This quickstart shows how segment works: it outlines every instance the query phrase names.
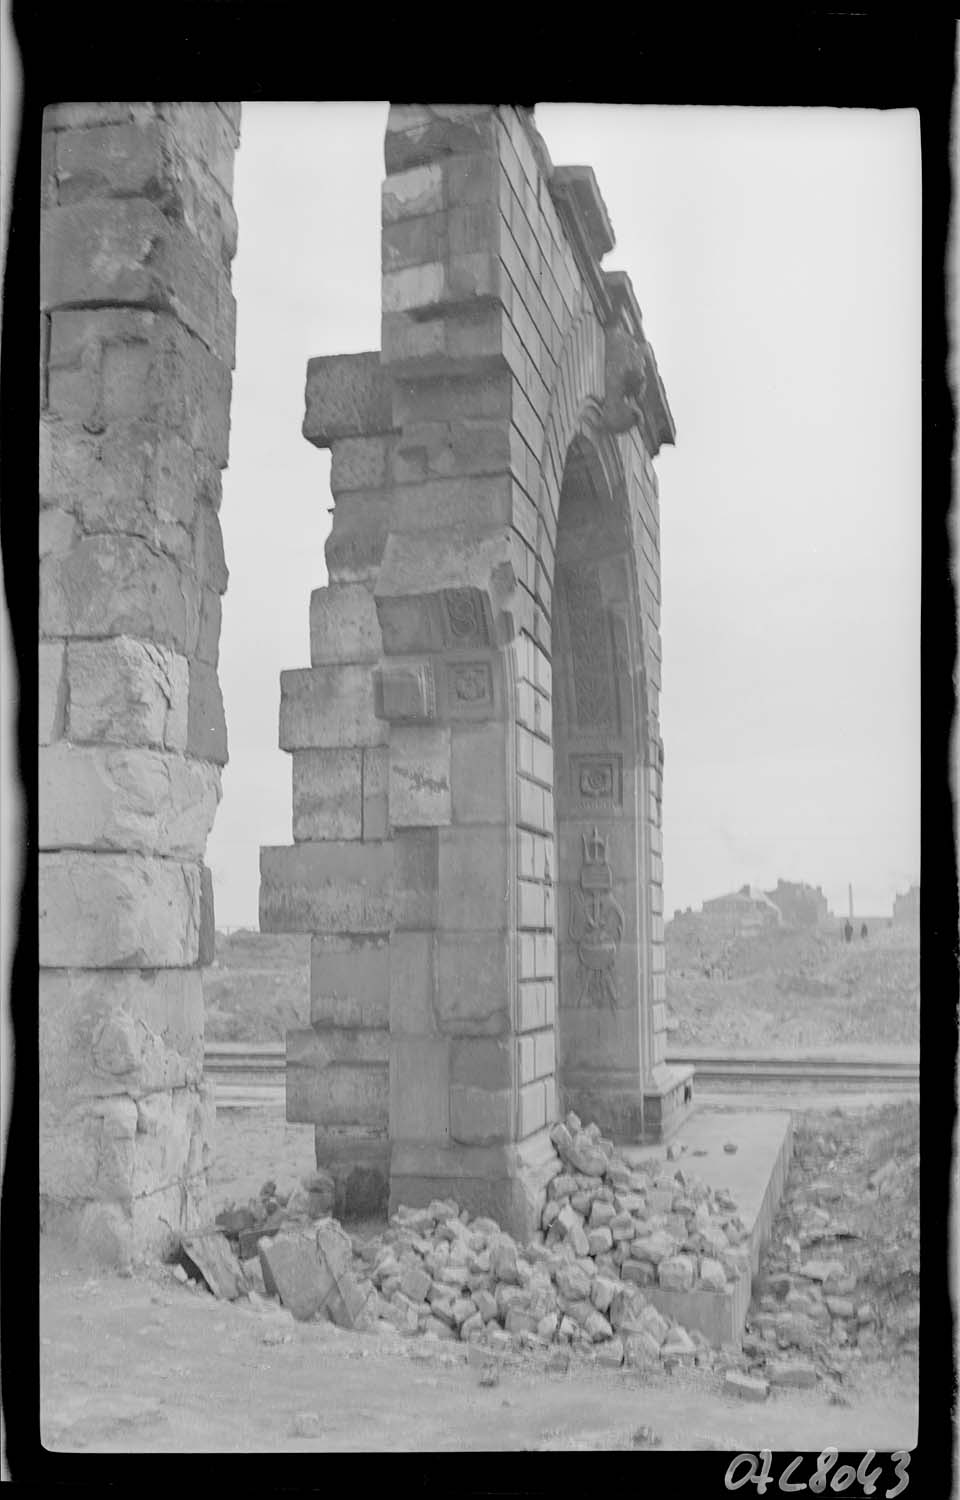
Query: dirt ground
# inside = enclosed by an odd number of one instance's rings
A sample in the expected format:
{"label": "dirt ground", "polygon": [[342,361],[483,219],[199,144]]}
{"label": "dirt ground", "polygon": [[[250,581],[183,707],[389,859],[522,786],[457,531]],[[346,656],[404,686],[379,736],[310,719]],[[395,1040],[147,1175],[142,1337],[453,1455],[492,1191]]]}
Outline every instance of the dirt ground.
{"label": "dirt ground", "polygon": [[[705,1370],[653,1376],[584,1368],[558,1377],[525,1362],[504,1366],[499,1385],[485,1388],[459,1346],[342,1332],[330,1324],[305,1324],[224,1302],[176,1282],[165,1268],[129,1277],[88,1277],[47,1248],[41,1273],[41,1430],[45,1447],[54,1451],[120,1452],[241,1451],[505,1451],[544,1448],[630,1449],[638,1428],[650,1427],[663,1449],[789,1450],[910,1448],[916,1440],[916,1380],[911,1368],[864,1370],[850,1386],[848,1407],[835,1406],[814,1390],[776,1394],[763,1405],[747,1405],[721,1393],[719,1376]],[[314,1414],[317,1429],[307,1438],[293,1434],[296,1418]],[[277,1327],[290,1342],[265,1343]]]}
{"label": "dirt ground", "polygon": [[[41,1253],[41,1425],[45,1447],[60,1452],[204,1452],[628,1450],[818,1451],[830,1443],[843,1450],[911,1448],[917,1440],[917,1359],[900,1350],[875,1362],[853,1362],[838,1387],[772,1392],[765,1404],[747,1404],[723,1393],[718,1371],[698,1368],[668,1373],[600,1369],[574,1361],[566,1375],[547,1373],[532,1354],[517,1355],[503,1364],[498,1385],[484,1386],[463,1345],[392,1335],[342,1332],[331,1324],[296,1323],[282,1310],[221,1301],[175,1279],[171,1267],[142,1268],[130,1276],[90,1273],[47,1239]],[[220,1112],[211,1197],[213,1208],[254,1195],[267,1177],[292,1179],[313,1166],[312,1132],[285,1123],[279,1109]],[[800,1139],[811,1168],[820,1169],[818,1141],[838,1125],[819,1116]],[[873,1135],[865,1161],[886,1149]],[[850,1120],[850,1140],[862,1137],[862,1126]]]}

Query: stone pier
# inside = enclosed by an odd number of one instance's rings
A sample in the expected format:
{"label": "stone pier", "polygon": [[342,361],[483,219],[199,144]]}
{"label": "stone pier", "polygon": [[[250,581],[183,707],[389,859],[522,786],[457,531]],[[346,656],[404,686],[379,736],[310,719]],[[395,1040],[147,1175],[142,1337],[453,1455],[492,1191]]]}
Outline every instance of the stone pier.
{"label": "stone pier", "polygon": [[667,1067],[662,893],[659,501],[653,461],[675,427],[628,276],[601,268],[615,238],[591,169],[552,166],[529,111],[498,106],[393,106],[387,124],[382,208],[382,349],[309,362],[304,436],[332,453],[333,526],[326,550],[329,584],[311,597],[311,666],[282,675],[279,744],[293,759],[293,846],[261,851],[261,928],[312,934],[311,1027],[288,1035],[288,1119],[315,1125],[318,1159],[338,1180],[340,1213],[450,1196],[525,1236],[535,1228],[550,1160],[549,1125],[571,1106],[623,1143],[666,1139],[692,1109],[692,1070]]}
{"label": "stone pier", "polygon": [[39,709],[40,1188],[42,1225],[64,1231],[111,1260],[163,1246],[174,1232],[199,1222],[213,1104],[203,1086],[203,1000],[200,967],[213,957],[214,914],[204,848],[217,808],[228,744],[217,672],[222,595],[228,583],[218,513],[227,454],[235,320],[229,273],[238,233],[231,196],[241,108],[234,102],[52,105],[44,115],[42,156]]}

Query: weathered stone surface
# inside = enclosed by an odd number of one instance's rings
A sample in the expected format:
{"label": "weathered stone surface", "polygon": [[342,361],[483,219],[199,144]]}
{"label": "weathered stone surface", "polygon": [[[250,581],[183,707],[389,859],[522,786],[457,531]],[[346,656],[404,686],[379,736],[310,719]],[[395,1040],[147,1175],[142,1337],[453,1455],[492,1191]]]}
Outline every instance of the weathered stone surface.
{"label": "weathered stone surface", "polygon": [[201,587],[184,576],[175,561],[152,550],[142,539],[115,535],[96,535],[80,539],[68,553],[47,555],[40,564],[40,632],[47,637],[101,637],[128,635],[146,638],[188,655],[198,637]]}
{"label": "weathered stone surface", "polygon": [[797,1360],[767,1361],[765,1368],[766,1377],[772,1385],[806,1388],[814,1386],[817,1382],[817,1375],[815,1365]]}
{"label": "weathered stone surface", "polygon": [[281,694],[279,740],[281,749],[287,750],[375,745],[387,743],[387,726],[376,717],[374,702],[374,683],[372,669],[365,665],[345,664],[281,672]]}
{"label": "weathered stone surface", "polygon": [[194,659],[189,667],[188,719],[187,748],[189,754],[224,766],[228,759],[227,733],[221,689],[215,667]]}
{"label": "weathered stone surface", "polygon": [[292,751],[293,805],[293,836],[296,843],[331,839],[360,839],[362,834],[363,754],[362,749],[317,749]]}
{"label": "weathered stone surface", "polygon": [[198,866],[134,855],[97,854],[68,852],[39,855],[39,956],[42,967],[141,968],[190,966],[198,960],[200,881]]}
{"label": "weathered stone surface", "polygon": [[186,858],[202,856],[220,798],[220,772],[217,766],[180,756],[140,748],[80,747],[64,742],[39,749],[38,800],[38,837],[40,849],[127,850]]}
{"label": "weathered stone surface", "polygon": [[314,936],[311,943],[311,1024],[387,1029],[391,1024],[389,993],[389,980],[393,965],[391,940],[385,934],[363,935],[328,934]]}
{"label": "weathered stone surface", "polygon": [[737,1370],[727,1370],[724,1375],[723,1386],[724,1391],[743,1400],[756,1402],[766,1400],[769,1392],[769,1386],[767,1381],[761,1378],[749,1375]]}
{"label": "weathered stone surface", "polygon": [[394,909],[392,878],[395,852],[393,844],[332,841],[320,843],[302,843],[293,848],[269,847],[261,848],[260,925],[264,932],[356,933],[385,932],[391,929]]}
{"label": "weathered stone surface", "polygon": [[41,1113],[46,1109],[54,1120],[73,1100],[122,1093],[136,1098],[142,1094],[200,1084],[203,1068],[203,999],[201,975],[196,970],[176,969],[95,971],[58,968],[39,971],[38,1007]]}
{"label": "weathered stone surface", "polygon": [[64,729],[66,697],[65,646],[62,641],[46,642],[40,641],[39,646],[38,671],[38,744],[47,745],[61,737]]}
{"label": "weathered stone surface", "polygon": [[161,209],[144,197],[108,201],[96,200],[49,209],[43,218],[41,231],[40,302],[44,312],[85,303],[105,305],[136,304],[171,312],[231,368],[234,362],[235,306],[225,269],[207,257],[196,238],[164,215]]}
{"label": "weathered stone surface", "polygon": [[316,667],[321,665],[365,662],[376,663],[381,651],[381,633],[372,590],[363,583],[339,583],[315,590],[310,597],[310,630],[311,664]]}
{"label": "weathered stone surface", "polygon": [[308,361],[303,436],[318,447],[327,447],[335,439],[367,436],[389,432],[393,425],[390,381],[382,370],[379,350],[368,353],[318,357]]}
{"label": "weathered stone surface", "polygon": [[389,785],[389,819],[392,827],[440,826],[451,822],[450,729],[444,726],[423,726],[395,725],[390,736]]}
{"label": "weathered stone surface", "polygon": [[189,681],[187,660],[169,649],[152,643],[121,636],[101,641],[71,641],[67,647],[67,668],[69,696],[66,737],[75,742],[109,742],[181,750],[186,749]]}
{"label": "weathered stone surface", "polygon": [[305,1234],[280,1234],[271,1239],[261,1241],[258,1252],[268,1295],[277,1295],[297,1320],[306,1321],[320,1313],[329,1301],[334,1285],[334,1278],[318,1256],[316,1243],[312,1236]]}
{"label": "weathered stone surface", "polygon": [[[181,1187],[204,1171],[208,1163],[205,1154],[211,1136],[213,1100],[197,1090],[188,1088],[147,1094],[136,1100],[124,1095],[89,1099],[77,1098],[57,1111],[41,1112],[40,1151],[41,1200],[46,1204],[76,1205],[93,1199],[134,1205],[136,1201],[175,1188],[174,1203]],[[182,1211],[176,1207],[167,1219],[174,1227]],[[161,1214],[167,1205],[157,1204]]]}
{"label": "weathered stone surface", "polygon": [[287,1031],[287,1119],[292,1122],[309,1122],[317,1125],[379,1127],[386,1133],[389,1117],[389,1034],[384,1031],[362,1030],[351,1031],[328,1028],[321,1030],[309,1029]]}
{"label": "weathered stone surface", "polygon": [[54,311],[51,317],[48,369],[48,406],[51,417],[84,424],[93,432],[101,432],[116,422],[147,422],[180,436],[189,446],[222,467],[228,458],[230,370],[171,314],[112,307]]}
{"label": "weathered stone surface", "polygon": [[244,1292],[246,1283],[242,1269],[225,1236],[221,1233],[183,1236],[181,1240],[182,1251],[187,1259],[200,1274],[214,1296],[228,1300],[234,1300]]}

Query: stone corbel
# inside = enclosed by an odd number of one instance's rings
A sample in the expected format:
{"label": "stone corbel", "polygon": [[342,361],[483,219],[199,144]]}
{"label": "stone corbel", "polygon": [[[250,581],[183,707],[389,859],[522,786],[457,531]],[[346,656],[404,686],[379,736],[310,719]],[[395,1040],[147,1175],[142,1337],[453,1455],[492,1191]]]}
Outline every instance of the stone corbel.
{"label": "stone corbel", "polygon": [[644,334],[641,315],[629,277],[623,272],[604,272],[603,276],[614,312],[605,327],[605,398],[603,406],[603,419],[609,431],[619,434],[637,426],[651,455],[656,456],[661,446],[675,441],[675,427],[651,347]]}

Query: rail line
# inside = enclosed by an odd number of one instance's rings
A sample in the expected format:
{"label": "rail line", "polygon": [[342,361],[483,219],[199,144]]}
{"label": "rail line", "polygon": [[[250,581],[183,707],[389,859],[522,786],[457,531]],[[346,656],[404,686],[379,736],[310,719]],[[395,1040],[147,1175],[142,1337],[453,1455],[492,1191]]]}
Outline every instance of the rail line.
{"label": "rail line", "polygon": [[[791,1089],[868,1090],[872,1092],[915,1092],[919,1084],[919,1055],[911,1048],[872,1048],[859,1055],[852,1052],[839,1055],[823,1051],[784,1053],[738,1051],[726,1053],[714,1048],[675,1047],[667,1054],[667,1063],[695,1066],[697,1087],[723,1091],[738,1089],[747,1093],[775,1086]],[[216,1085],[218,1099],[224,1104],[248,1098],[251,1105],[273,1102],[283,1095],[285,1085],[286,1051],[283,1043],[209,1043],[205,1049],[205,1070]]]}

